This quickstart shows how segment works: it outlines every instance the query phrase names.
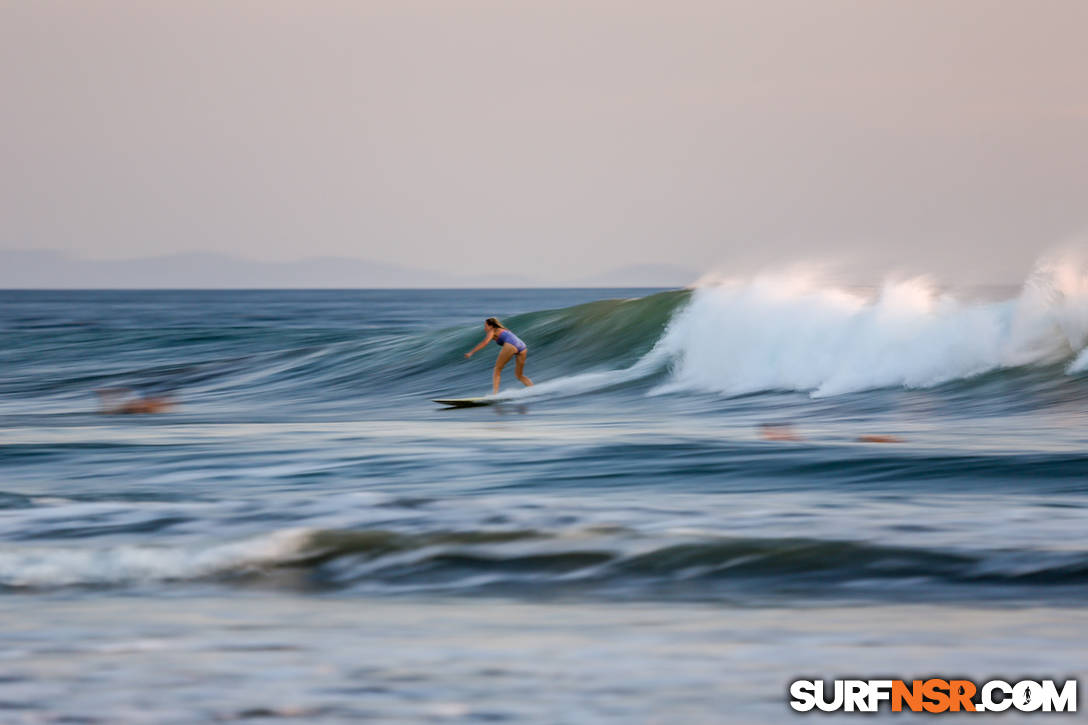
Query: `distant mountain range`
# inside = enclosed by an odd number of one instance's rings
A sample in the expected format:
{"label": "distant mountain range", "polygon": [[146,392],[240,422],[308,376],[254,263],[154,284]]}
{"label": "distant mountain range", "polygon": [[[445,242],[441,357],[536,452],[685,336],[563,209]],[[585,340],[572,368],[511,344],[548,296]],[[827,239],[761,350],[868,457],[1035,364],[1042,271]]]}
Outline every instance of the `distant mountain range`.
{"label": "distant mountain range", "polygon": [[[331,257],[314,257],[288,262],[264,262],[215,253],[185,253],[121,260],[102,260],[86,259],[55,251],[0,251],[0,288],[12,289],[235,288],[368,288],[429,287],[493,287],[494,278],[486,276],[463,276],[351,258]],[[675,265],[632,265],[609,270],[594,276],[568,280],[545,280],[524,276],[504,274],[502,286],[676,287],[691,283],[697,276],[694,272]]]}

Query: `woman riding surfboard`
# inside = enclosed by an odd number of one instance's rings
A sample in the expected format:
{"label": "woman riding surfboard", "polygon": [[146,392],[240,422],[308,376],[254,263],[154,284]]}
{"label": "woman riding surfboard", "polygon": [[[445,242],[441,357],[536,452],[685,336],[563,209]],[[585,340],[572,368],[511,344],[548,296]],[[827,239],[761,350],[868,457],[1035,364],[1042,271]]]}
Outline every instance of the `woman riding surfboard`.
{"label": "woman riding surfboard", "polygon": [[469,358],[492,341],[501,347],[493,372],[493,393],[498,393],[502,369],[513,356],[516,360],[515,367],[515,376],[526,386],[533,386],[532,382],[523,372],[527,356],[527,346],[512,332],[506,328],[494,317],[489,317],[485,322],[485,338],[471,350],[464,355]]}

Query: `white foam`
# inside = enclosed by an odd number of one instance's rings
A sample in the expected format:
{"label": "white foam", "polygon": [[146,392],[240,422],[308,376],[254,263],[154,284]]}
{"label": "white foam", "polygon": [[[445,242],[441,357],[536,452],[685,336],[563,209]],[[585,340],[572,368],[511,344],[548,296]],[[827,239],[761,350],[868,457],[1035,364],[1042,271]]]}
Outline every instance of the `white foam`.
{"label": "white foam", "polygon": [[827,285],[805,274],[765,274],[749,280],[730,280],[695,290],[688,306],[675,316],[655,349],[672,359],[672,376],[655,392],[706,391],[732,395],[771,390],[804,391],[823,396],[884,387],[926,387],[1000,368],[1057,362],[1080,354],[1068,369],[1075,372],[1088,365],[1083,349],[1088,341],[1088,274],[1082,266],[1069,261],[1043,260],[1024,285],[1018,297],[1002,302],[970,302],[939,291],[924,277],[887,282],[874,297]]}
{"label": "white foam", "polygon": [[527,402],[534,399],[546,397],[560,397],[578,395],[623,384],[646,377],[662,369],[668,361],[668,357],[655,348],[629,367],[616,370],[594,371],[560,378],[540,383],[528,388],[505,391],[484,398],[504,402]]}
{"label": "white foam", "polygon": [[123,545],[108,547],[71,546],[7,547],[0,551],[0,584],[17,587],[45,587],[145,582],[193,579],[283,561],[300,552],[311,534],[309,529],[292,529],[241,541],[222,544],[184,546]]}

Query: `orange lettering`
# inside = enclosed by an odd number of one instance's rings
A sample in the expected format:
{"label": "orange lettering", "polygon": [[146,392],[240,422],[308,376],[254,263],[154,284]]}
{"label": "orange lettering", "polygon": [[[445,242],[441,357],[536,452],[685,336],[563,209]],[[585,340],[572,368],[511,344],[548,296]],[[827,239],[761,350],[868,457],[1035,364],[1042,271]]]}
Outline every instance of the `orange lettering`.
{"label": "orange lettering", "polygon": [[895,680],[892,685],[891,700],[891,709],[895,712],[901,712],[905,700],[910,710],[914,712],[918,712],[922,710],[923,703],[922,692],[922,681],[916,680],[912,681],[912,685],[909,689],[903,680]]}
{"label": "orange lettering", "polygon": [[965,680],[953,680],[949,682],[950,700],[950,707],[951,711],[960,711],[961,707],[965,711],[975,711],[975,707],[971,699],[975,695],[976,687],[971,681]]}
{"label": "orange lettering", "polygon": [[949,689],[949,683],[942,679],[934,679],[926,680],[923,684],[923,695],[930,701],[922,703],[926,712],[937,713],[945,712],[949,707],[949,696],[947,693]]}

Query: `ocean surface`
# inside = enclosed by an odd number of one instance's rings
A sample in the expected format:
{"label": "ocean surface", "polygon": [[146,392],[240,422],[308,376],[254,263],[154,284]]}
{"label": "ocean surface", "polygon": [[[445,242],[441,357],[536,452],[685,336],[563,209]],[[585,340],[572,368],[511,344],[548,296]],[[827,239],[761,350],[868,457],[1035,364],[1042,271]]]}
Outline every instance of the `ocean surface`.
{"label": "ocean surface", "polygon": [[[1088,279],[1074,270],[1043,264],[1020,288],[938,289],[919,279],[868,288],[839,288],[796,273],[720,281],[689,290],[0,291],[0,723],[391,722],[676,723],[792,723],[787,683],[802,676],[1082,677],[1088,645]],[[430,399],[487,395],[496,346],[464,359],[494,314],[526,341],[533,388],[522,388],[508,365],[495,406],[451,410]],[[110,414],[134,397],[168,400],[174,407],[154,414]]]}

